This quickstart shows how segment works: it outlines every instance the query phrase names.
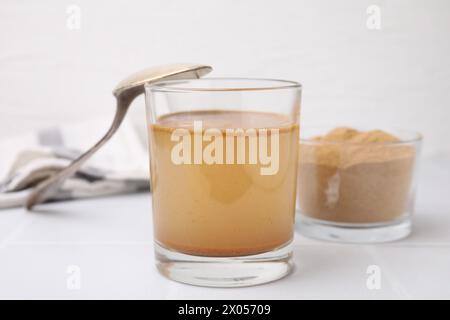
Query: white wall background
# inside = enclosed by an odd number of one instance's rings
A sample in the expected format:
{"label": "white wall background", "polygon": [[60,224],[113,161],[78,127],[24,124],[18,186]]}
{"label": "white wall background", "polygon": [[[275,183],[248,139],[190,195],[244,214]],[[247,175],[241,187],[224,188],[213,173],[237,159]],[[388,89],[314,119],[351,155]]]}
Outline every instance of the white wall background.
{"label": "white wall background", "polygon": [[[86,119],[93,115],[105,117],[105,128],[113,113],[114,101],[111,92],[116,83],[128,74],[147,66],[175,62],[195,62],[211,64],[215,69],[213,76],[240,76],[285,78],[299,81],[304,85],[302,123],[311,124],[324,121],[349,124],[370,121],[381,126],[395,125],[420,131],[426,136],[424,152],[430,154],[450,152],[450,0],[323,0],[309,1],[287,0],[216,0],[70,1],[0,0],[0,139],[37,128]],[[381,30],[371,30],[366,27],[368,5],[378,5],[381,10]],[[81,9],[81,27],[78,31],[67,28],[67,7],[76,3]],[[140,127],[144,127],[143,98],[133,108],[133,117]]]}

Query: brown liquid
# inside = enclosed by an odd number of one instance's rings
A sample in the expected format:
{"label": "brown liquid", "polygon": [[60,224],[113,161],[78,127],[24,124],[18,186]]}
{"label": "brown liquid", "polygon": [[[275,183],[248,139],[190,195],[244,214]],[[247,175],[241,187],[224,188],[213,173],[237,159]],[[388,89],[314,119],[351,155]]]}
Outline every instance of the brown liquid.
{"label": "brown liquid", "polygon": [[[252,112],[226,111],[197,111],[199,112],[174,113],[159,118],[156,124],[150,126],[151,167],[153,194],[153,210],[155,237],[158,243],[167,248],[194,255],[221,256],[234,256],[255,254],[268,251],[289,243],[292,239],[295,209],[296,178],[298,145],[298,126],[289,121],[288,117],[279,114]],[[255,164],[174,164],[171,158],[171,150],[178,142],[171,141],[171,135],[176,128],[187,128],[194,141],[192,128],[194,120],[203,120],[203,128],[219,128],[225,142],[225,128],[279,128],[279,169],[274,175],[261,175],[260,167],[266,166],[259,162]],[[245,148],[246,160],[249,155],[248,139]],[[209,143],[203,141],[203,147]]]}

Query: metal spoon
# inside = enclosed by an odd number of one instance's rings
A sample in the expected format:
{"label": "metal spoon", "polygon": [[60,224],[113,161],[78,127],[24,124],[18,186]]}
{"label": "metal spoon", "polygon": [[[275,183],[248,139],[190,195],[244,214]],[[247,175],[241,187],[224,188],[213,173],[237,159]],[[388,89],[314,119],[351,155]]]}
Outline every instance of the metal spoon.
{"label": "metal spoon", "polygon": [[144,84],[165,80],[199,78],[213,70],[210,66],[205,65],[185,64],[174,64],[150,68],[134,74],[121,81],[114,90],[113,93],[117,101],[116,112],[112,123],[109,129],[103,137],[92,147],[86,152],[80,156],[67,167],[38,185],[31,193],[27,200],[26,207],[29,211],[37,204],[46,200],[65,180],[76,172],[80,167],[86,161],[112,137],[119,127],[122,122],[131,103],[135,98],[144,92]]}

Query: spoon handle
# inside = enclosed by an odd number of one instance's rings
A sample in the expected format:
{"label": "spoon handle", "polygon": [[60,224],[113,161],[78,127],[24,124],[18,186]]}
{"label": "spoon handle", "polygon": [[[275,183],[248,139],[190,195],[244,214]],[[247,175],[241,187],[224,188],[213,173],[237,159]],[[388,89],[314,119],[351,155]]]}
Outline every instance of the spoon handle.
{"label": "spoon handle", "polygon": [[29,211],[37,204],[42,202],[49,198],[54,191],[69,177],[75,173],[80,167],[85,162],[112,137],[119,127],[125,116],[131,103],[136,97],[144,92],[144,87],[146,83],[153,83],[164,80],[183,79],[187,79],[198,78],[210,72],[212,68],[206,65],[186,64],[171,64],[173,65],[160,66],[146,69],[134,74],[123,80],[119,84],[112,93],[116,96],[117,102],[116,113],[112,124],[107,132],[93,147],[73,161],[70,165],[41,183],[30,193],[26,203],[26,207]]}
{"label": "spoon handle", "polygon": [[67,178],[71,176],[98,150],[112,137],[119,127],[125,117],[131,102],[130,100],[117,99],[117,103],[116,112],[112,124],[104,136],[92,147],[73,161],[70,165],[44,181],[35,188],[33,190],[29,196],[26,203],[26,209],[31,210],[33,206],[46,200]]}

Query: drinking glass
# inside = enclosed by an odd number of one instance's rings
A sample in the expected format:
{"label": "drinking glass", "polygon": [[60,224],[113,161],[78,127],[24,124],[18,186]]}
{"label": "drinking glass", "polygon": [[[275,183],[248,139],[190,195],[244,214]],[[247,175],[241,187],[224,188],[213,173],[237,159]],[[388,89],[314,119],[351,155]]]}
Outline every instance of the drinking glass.
{"label": "drinking glass", "polygon": [[146,104],[149,138],[152,203],[156,264],[159,271],[165,276],[175,281],[204,286],[233,287],[260,284],[278,279],[288,274],[292,268],[292,245],[295,214],[301,86],[296,82],[280,80],[229,78],[211,78],[205,79],[166,81],[146,86]]}

